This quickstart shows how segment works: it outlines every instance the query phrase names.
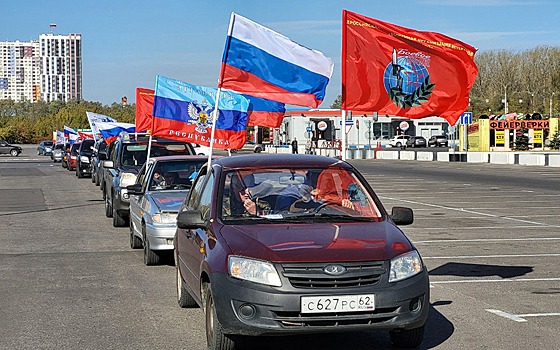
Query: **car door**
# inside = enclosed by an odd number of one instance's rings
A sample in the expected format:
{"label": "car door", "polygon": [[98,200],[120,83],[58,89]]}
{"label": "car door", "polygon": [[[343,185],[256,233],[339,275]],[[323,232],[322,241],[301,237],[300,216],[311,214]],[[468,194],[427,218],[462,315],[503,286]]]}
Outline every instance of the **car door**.
{"label": "car door", "polygon": [[[141,234],[142,212],[145,211],[146,201],[145,195],[132,195],[131,194],[130,199],[129,211],[131,223],[133,230],[140,236]],[[146,183],[150,177],[149,174],[151,170],[151,164],[147,165],[145,163],[139,172],[136,180],[136,184],[142,184],[142,190],[144,194],[145,194],[148,188]]]}
{"label": "car door", "polygon": [[[185,281],[191,290],[197,295],[200,293],[199,282],[199,275],[198,266],[196,262],[201,260],[199,258],[202,241],[200,239],[200,235],[199,230],[180,229],[178,228],[176,232],[177,261]],[[181,210],[192,209],[199,209],[203,192],[205,188],[207,178],[206,174],[200,174],[190,191],[181,209]],[[205,171],[204,167],[201,171]]]}
{"label": "car door", "polygon": [[7,154],[9,153],[9,149],[8,144],[2,141],[0,141],[0,154]]}

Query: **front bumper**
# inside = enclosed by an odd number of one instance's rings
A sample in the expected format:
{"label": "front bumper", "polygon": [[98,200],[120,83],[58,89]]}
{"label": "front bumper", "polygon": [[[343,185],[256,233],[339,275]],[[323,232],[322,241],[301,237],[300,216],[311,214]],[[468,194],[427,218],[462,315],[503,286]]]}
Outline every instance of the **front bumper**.
{"label": "front bumper", "polygon": [[151,250],[174,250],[173,241],[176,230],[176,226],[174,225],[167,226],[151,224],[146,224],[146,238],[149,242],[149,246]]}
{"label": "front bumper", "polygon": [[[232,278],[223,273],[214,273],[211,277],[212,292],[216,305],[217,316],[226,334],[254,335],[271,335],[371,331],[411,329],[423,326],[427,319],[429,308],[429,285],[428,274],[425,269],[422,273],[402,281],[391,283],[387,282],[387,272],[375,285],[338,288],[294,288],[289,280],[281,273],[282,287],[272,287]],[[300,312],[301,296],[323,296],[354,295],[375,294],[375,310],[349,313],[304,314]]]}

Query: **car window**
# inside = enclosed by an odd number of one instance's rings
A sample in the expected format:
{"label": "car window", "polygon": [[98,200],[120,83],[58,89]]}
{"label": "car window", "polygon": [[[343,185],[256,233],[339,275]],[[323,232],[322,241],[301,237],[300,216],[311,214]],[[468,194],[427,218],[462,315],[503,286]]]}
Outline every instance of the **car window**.
{"label": "car window", "polygon": [[243,216],[265,216],[270,218],[279,219],[303,212],[313,212],[317,209],[322,212],[353,217],[360,217],[376,220],[382,216],[373,196],[361,182],[355,174],[349,170],[341,167],[333,167],[313,169],[300,168],[268,169],[235,170],[227,172],[224,177],[221,205],[219,211],[221,219],[226,220],[234,219]]}
{"label": "car window", "polygon": [[212,200],[213,200],[214,180],[214,174],[212,173],[208,176],[208,180],[205,183],[200,196],[200,201],[197,208],[201,211],[201,215],[203,219],[208,219],[210,216]]}
{"label": "car window", "polygon": [[186,207],[191,208],[197,208],[198,203],[201,196],[202,190],[203,187],[206,179],[206,174],[201,174],[197,179],[190,191],[186,203]]}

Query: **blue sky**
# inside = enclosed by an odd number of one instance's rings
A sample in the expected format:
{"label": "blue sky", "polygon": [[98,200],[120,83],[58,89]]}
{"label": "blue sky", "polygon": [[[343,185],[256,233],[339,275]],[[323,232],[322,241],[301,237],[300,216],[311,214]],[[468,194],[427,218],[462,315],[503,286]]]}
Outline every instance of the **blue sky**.
{"label": "blue sky", "polygon": [[216,87],[230,14],[235,12],[272,29],[305,46],[321,51],[335,61],[335,69],[321,108],[328,108],[341,92],[341,16],[344,9],[377,19],[418,30],[439,32],[468,43],[482,51],[500,49],[522,51],[541,46],[560,46],[560,0],[413,0],[407,1],[347,0],[343,1],[323,0],[268,0],[264,1],[234,0],[211,0],[201,1],[183,0],[133,1],[111,0],[21,0],[2,5],[0,28],[0,41],[36,41],[39,34],[50,32],[49,23],[56,23],[55,34],[81,33],[83,42],[83,99],[108,104],[119,102],[122,96],[127,96],[129,103],[134,103],[136,87],[154,88],[156,74],[198,85]]}

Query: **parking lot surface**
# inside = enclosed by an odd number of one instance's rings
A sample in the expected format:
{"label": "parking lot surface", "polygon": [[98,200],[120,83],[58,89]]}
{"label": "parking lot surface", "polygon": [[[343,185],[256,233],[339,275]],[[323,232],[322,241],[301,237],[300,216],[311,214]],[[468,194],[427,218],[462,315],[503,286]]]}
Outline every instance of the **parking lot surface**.
{"label": "parking lot surface", "polygon": [[[481,164],[368,160],[353,160],[353,164],[364,174],[388,210],[395,205],[414,208],[415,224],[402,228],[420,251],[430,272],[431,290],[431,308],[422,349],[557,349],[560,342],[560,207],[560,169]],[[143,263],[141,250],[132,250],[129,245],[128,228],[114,228],[105,216],[101,191],[88,178],[80,179],[46,157],[24,151],[18,158],[0,157],[0,243],[3,248],[0,254],[0,340],[0,349],[153,349],[205,349],[204,318],[200,309],[179,309],[175,298],[175,268],[170,265],[146,267]],[[391,349],[388,335],[381,333],[265,338],[248,343],[246,349]]]}

